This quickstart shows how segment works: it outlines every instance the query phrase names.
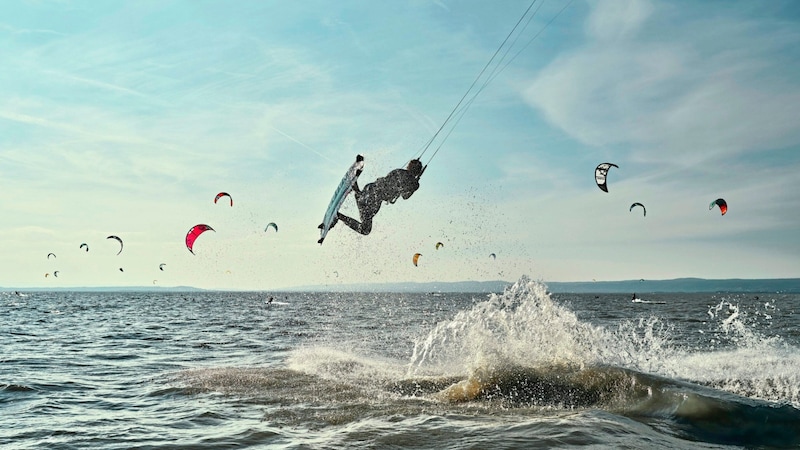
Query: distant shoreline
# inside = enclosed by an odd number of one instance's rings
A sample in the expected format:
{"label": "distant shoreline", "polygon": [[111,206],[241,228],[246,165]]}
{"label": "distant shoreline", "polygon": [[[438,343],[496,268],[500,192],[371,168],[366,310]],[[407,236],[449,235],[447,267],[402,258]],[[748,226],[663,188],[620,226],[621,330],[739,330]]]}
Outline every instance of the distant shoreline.
{"label": "distant shoreline", "polygon": [[[633,292],[650,293],[800,293],[800,278],[760,279],[719,279],[679,278],[666,280],[584,281],[578,282],[544,282],[550,292],[557,293],[629,293]],[[282,288],[271,290],[259,290],[254,292],[384,292],[409,293],[499,293],[514,283],[495,279],[494,281],[479,281],[408,283],[341,284],[331,285],[314,285]],[[121,286],[119,287],[82,287],[46,288],[42,287],[24,288],[0,288],[3,292],[154,292],[245,291],[251,290],[217,289],[206,289],[187,286],[168,287],[152,286]]]}

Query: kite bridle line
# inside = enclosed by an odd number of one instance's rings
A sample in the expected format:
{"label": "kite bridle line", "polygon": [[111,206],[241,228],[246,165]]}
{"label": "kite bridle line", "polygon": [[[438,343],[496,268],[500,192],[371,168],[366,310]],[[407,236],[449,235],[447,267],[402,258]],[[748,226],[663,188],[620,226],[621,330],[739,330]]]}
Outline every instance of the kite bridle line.
{"label": "kite bridle line", "polygon": [[[439,128],[421,149],[417,151],[416,159],[421,159],[426,153],[436,139],[454,117],[455,121],[425,163],[423,170],[417,178],[419,178],[436,155],[465,114],[468,109],[480,93],[550,25],[575,0],[570,0],[518,51],[503,65],[504,61],[524,31],[528,27],[543,5],[545,0],[541,0],[537,8],[529,15],[534,5],[540,0],[532,0],[528,7],[485,65],[478,74],[462,97],[452,110]],[[481,87],[467,100],[472,91],[500,53],[506,47],[505,51],[484,81]],[[525,24],[510,45],[506,45],[527,16]]]}
{"label": "kite bridle line", "polygon": [[[422,158],[434,141],[444,128],[459,110],[460,107],[467,97],[497,56],[533,6],[537,0],[533,0],[515,25],[488,61],[475,78],[469,87],[439,128],[425,145],[417,158]],[[431,160],[434,155],[432,155],[428,162]],[[479,90],[475,95],[481,92]],[[468,106],[471,101],[466,104]]]}

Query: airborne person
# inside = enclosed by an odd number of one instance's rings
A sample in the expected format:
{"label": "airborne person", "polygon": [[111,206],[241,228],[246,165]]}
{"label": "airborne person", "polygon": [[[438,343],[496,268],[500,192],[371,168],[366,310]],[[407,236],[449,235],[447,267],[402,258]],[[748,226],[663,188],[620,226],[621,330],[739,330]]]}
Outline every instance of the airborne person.
{"label": "airborne person", "polygon": [[406,201],[419,187],[419,179],[424,171],[422,163],[417,159],[412,159],[405,169],[395,169],[384,177],[379,178],[375,181],[366,185],[363,190],[359,188],[357,180],[353,187],[355,198],[359,211],[361,222],[356,220],[341,213],[337,213],[337,217],[335,223],[341,220],[349,227],[360,234],[367,235],[371,232],[373,218],[380,209],[384,201],[391,204],[395,203],[401,195]]}

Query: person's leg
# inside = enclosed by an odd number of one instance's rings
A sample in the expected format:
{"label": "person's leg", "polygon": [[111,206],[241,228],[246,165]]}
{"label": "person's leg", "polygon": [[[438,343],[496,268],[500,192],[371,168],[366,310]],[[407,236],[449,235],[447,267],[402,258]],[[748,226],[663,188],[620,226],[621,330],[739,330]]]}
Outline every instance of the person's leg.
{"label": "person's leg", "polygon": [[[345,224],[352,229],[358,232],[361,227],[361,223],[352,218],[345,215],[340,212],[337,212],[337,216],[335,217],[333,222],[330,227],[331,230],[338,222],[340,220],[344,221]],[[364,208],[364,203],[362,199],[363,192],[358,188],[357,183],[354,186],[354,194],[357,205],[359,209],[359,214],[363,216],[362,208]]]}
{"label": "person's leg", "polygon": [[361,220],[360,222],[339,212],[337,214],[337,220],[342,220],[348,227],[361,234],[366,235],[371,232],[372,224],[372,218],[376,215],[379,210],[381,205],[380,200],[376,201],[376,197],[374,191],[375,187],[375,183],[369,183],[363,190],[355,191],[355,198]]}
{"label": "person's leg", "polygon": [[359,232],[361,227],[361,223],[352,218],[345,215],[340,212],[337,213],[337,218],[336,223],[340,220],[342,221],[349,227],[355,231]]}
{"label": "person's leg", "polygon": [[366,218],[362,218],[361,226],[359,231],[362,235],[366,235],[370,234],[372,226],[372,216],[370,216]]}
{"label": "person's leg", "polygon": [[353,230],[363,235],[367,235],[371,232],[372,224],[372,217],[370,216],[362,218],[362,222],[358,222],[358,221],[341,213],[337,213],[337,219],[342,221],[349,227]]}

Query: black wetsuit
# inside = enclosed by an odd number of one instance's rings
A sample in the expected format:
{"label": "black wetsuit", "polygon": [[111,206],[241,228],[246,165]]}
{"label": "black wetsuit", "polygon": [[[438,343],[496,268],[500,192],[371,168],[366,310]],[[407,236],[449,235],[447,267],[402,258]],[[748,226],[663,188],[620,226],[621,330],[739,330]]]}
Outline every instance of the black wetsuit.
{"label": "black wetsuit", "polygon": [[381,208],[383,200],[392,204],[401,196],[407,200],[419,187],[418,179],[406,169],[395,169],[386,176],[366,185],[363,190],[359,190],[357,182],[354,186],[355,198],[359,211],[361,222],[340,213],[337,214],[337,218],[342,221],[355,231],[366,236],[371,232],[373,218]]}

